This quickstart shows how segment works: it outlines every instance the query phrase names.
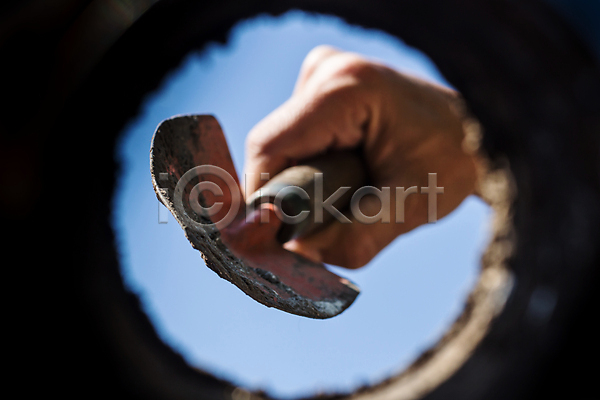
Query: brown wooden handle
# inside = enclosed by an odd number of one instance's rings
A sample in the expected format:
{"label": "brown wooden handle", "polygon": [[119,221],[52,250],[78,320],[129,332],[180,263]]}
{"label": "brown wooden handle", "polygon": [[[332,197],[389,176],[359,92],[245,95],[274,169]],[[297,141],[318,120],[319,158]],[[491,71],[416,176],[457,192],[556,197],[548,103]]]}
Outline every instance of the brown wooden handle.
{"label": "brown wooden handle", "polygon": [[[329,203],[337,210],[343,212],[348,205],[353,194],[358,188],[366,183],[367,176],[363,161],[357,150],[329,153],[305,160],[300,163],[281,172],[271,179],[247,200],[255,205],[267,202],[275,204],[279,216],[283,222],[278,234],[278,240],[283,243],[295,238],[313,233],[327,225],[335,218],[330,211]],[[340,191],[331,199],[329,198],[338,190]],[[326,203],[327,199],[335,201]]]}

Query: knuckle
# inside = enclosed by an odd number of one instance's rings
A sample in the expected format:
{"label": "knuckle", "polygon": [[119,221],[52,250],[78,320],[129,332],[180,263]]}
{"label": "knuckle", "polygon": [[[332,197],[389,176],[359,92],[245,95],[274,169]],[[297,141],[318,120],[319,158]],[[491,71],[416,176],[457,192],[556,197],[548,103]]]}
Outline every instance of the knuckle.
{"label": "knuckle", "polygon": [[340,51],[331,46],[327,45],[319,45],[310,50],[306,56],[303,62],[303,67],[309,70],[313,70],[320,64],[329,57],[335,54],[339,54]]}
{"label": "knuckle", "polygon": [[353,78],[360,82],[371,83],[381,75],[381,67],[357,54],[349,52],[343,52],[327,45],[321,45],[312,49],[306,56],[301,68],[302,74],[306,78],[311,78],[315,76],[315,71],[319,70],[319,77],[317,80],[325,82],[337,79],[342,79]]}
{"label": "knuckle", "polygon": [[354,55],[349,54],[344,57],[340,57],[340,60],[336,63],[331,70],[332,77],[351,77],[356,79],[357,81],[365,83],[370,83],[379,76],[380,72],[376,65],[364,59]]}
{"label": "knuckle", "polygon": [[252,128],[248,133],[245,139],[245,146],[246,150],[252,153],[254,153],[262,147],[262,144],[260,140],[260,131],[255,128]]}
{"label": "knuckle", "polygon": [[382,78],[381,69],[376,65],[368,61],[351,54],[347,54],[328,61],[328,65],[323,67],[324,72],[321,75],[319,90],[324,94],[328,96],[339,97],[345,97],[357,95],[360,97],[366,93],[370,93],[377,92],[378,88],[383,87],[385,83]]}
{"label": "knuckle", "polygon": [[245,148],[246,156],[253,159],[264,157],[269,151],[269,142],[266,140],[262,131],[257,129],[252,129],[248,134],[245,141]]}

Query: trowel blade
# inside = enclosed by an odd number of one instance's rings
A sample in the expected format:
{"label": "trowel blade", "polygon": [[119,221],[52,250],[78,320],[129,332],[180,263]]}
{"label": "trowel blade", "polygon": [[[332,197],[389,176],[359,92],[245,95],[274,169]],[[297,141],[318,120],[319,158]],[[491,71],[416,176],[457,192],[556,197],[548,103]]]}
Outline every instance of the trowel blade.
{"label": "trowel blade", "polygon": [[151,151],[151,171],[153,186],[158,198],[170,211],[183,229],[193,247],[200,251],[207,265],[222,278],[228,280],[259,303],[301,316],[323,319],[338,315],[353,303],[359,292],[358,287],[349,281],[327,270],[323,264],[313,262],[299,255],[286,250],[275,239],[280,222],[273,211],[268,209],[255,211],[261,218],[271,217],[267,223],[248,222],[246,204],[224,134],[217,120],[211,115],[175,116],[162,122],[158,127],[153,137]]}

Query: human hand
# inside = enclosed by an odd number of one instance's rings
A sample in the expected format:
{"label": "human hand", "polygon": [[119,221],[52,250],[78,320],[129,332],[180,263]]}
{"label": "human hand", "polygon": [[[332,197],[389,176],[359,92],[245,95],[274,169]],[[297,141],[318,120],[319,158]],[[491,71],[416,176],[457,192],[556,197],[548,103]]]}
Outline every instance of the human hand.
{"label": "human hand", "polygon": [[[303,63],[291,98],[251,129],[246,142],[246,159],[247,193],[252,193],[266,182],[260,180],[260,173],[269,173],[271,177],[298,161],[327,151],[361,147],[370,179],[369,184],[377,188],[391,187],[391,221],[363,224],[350,215],[351,225],[335,221],[316,233],[285,243],[286,248],[316,261],[352,268],[362,267],[398,236],[428,222],[428,196],[419,191],[399,199],[395,198],[396,188],[428,187],[428,173],[437,173],[437,186],[445,188],[443,194],[437,197],[437,219],[442,218],[453,210],[469,195],[474,193],[477,178],[475,158],[464,149],[463,119],[455,105],[460,96],[455,91],[405,75],[352,53],[344,52],[323,45],[310,51]],[[360,209],[364,215],[376,215],[381,209],[381,201],[376,196],[365,196],[360,203]],[[396,199],[404,203],[404,222],[396,222],[394,207],[398,205]]]}

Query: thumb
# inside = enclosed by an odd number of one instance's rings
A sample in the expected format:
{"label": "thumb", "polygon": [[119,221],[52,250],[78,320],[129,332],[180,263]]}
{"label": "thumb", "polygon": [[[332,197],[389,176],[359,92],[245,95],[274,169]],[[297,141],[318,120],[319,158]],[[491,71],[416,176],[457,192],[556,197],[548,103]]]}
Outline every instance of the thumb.
{"label": "thumb", "polygon": [[316,261],[353,269],[364,266],[397,237],[427,222],[427,199],[416,196],[410,196],[401,199],[404,203],[401,210],[402,220],[396,217],[395,197],[393,194],[389,202],[383,202],[375,196],[368,195],[352,206],[348,216],[350,221],[345,223],[336,220],[309,236],[296,239],[285,244],[284,248]]}

